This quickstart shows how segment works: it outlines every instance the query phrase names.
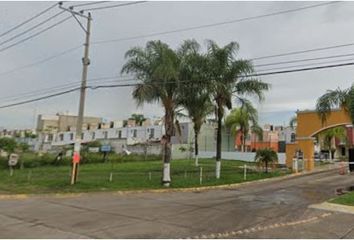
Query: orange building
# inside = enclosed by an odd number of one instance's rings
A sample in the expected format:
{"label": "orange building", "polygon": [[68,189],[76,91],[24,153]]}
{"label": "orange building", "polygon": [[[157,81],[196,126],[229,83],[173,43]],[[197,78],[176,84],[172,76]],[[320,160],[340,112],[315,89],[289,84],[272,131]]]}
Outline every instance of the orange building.
{"label": "orange building", "polygon": [[[263,133],[263,138],[261,141],[255,133],[253,133],[249,134],[246,138],[245,147],[245,151],[249,152],[253,152],[259,149],[266,148],[270,148],[277,152],[278,152],[279,148],[279,143],[278,145],[279,139],[278,132],[276,131],[264,130]],[[237,132],[236,136],[235,137],[235,147],[238,151],[242,151],[242,136],[241,132]]]}

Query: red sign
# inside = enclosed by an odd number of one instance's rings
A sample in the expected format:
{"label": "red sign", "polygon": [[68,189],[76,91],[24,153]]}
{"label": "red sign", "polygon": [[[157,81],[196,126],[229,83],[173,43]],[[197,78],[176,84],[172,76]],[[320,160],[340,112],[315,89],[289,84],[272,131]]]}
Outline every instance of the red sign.
{"label": "red sign", "polygon": [[73,157],[73,163],[79,163],[80,161],[80,154],[76,152],[74,152]]}

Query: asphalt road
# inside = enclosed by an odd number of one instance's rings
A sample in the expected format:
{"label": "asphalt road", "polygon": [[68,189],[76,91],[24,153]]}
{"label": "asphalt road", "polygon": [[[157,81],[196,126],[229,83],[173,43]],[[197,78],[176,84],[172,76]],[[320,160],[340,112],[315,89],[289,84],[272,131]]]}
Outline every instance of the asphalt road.
{"label": "asphalt road", "polygon": [[199,192],[143,193],[126,194],[110,193],[96,193],[62,197],[58,196],[34,197],[12,200],[0,200],[0,238],[190,238],[194,237],[223,238],[354,238],[354,214],[332,212],[308,208],[309,204],[320,203],[334,196],[336,188],[354,185],[354,175],[339,175],[337,171],[332,171],[281,180],[273,180],[266,182],[248,184],[234,189],[214,190]]}

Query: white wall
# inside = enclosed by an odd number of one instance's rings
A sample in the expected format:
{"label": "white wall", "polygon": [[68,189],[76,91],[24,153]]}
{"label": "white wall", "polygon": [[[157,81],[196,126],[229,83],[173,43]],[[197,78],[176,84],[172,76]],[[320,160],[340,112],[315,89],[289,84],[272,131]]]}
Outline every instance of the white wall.
{"label": "white wall", "polygon": [[[240,160],[250,162],[254,162],[255,154],[257,153],[253,152],[222,152],[222,159],[231,160]],[[202,151],[198,154],[202,158],[212,158],[216,156],[216,153],[214,152],[209,152]],[[285,162],[286,158],[285,153],[277,153],[278,155],[278,163],[281,164],[285,164]]]}

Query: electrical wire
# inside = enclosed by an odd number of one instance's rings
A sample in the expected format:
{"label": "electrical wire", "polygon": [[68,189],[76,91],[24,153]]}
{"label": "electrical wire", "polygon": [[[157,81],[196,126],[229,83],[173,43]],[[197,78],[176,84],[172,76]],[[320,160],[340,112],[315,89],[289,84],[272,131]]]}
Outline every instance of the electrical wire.
{"label": "electrical wire", "polygon": [[269,63],[263,64],[259,64],[253,66],[255,67],[261,67],[266,66],[277,65],[293,63],[302,62],[318,60],[327,59],[337,58],[341,57],[345,57],[354,56],[354,53],[349,53],[351,54],[347,54],[335,55],[327,56],[323,57],[309,58],[294,60],[278,62]]}
{"label": "electrical wire", "polygon": [[301,64],[288,66],[280,67],[265,69],[258,69],[258,71],[271,71],[285,69],[294,68],[310,66],[320,65],[327,64],[332,64],[342,62],[350,61],[354,61],[354,59],[352,58],[348,59],[342,59],[331,61],[325,61],[314,63]]}
{"label": "electrical wire", "polygon": [[54,8],[54,7],[58,5],[58,3],[56,3],[52,5],[46,9],[30,18],[19,24],[0,34],[0,37],[2,37],[17,29],[22,26],[28,23],[42,15]]}
{"label": "electrical wire", "polygon": [[2,76],[28,68],[39,65],[43,63],[47,62],[59,57],[75,51],[78,49],[79,49],[83,46],[81,43],[81,45],[65,50],[64,51],[57,54],[51,56],[38,61],[24,65],[21,66],[10,70],[8,71],[2,72],[1,71],[0,76]]}
{"label": "electrical wire", "polygon": [[250,59],[251,61],[265,59],[279,57],[291,55],[306,53],[310,52],[321,51],[325,50],[334,49],[351,46],[354,46],[354,43],[346,43],[348,44],[332,45],[334,46],[323,47],[311,49],[295,51],[278,54],[270,55],[263,56]]}
{"label": "electrical wire", "polygon": [[66,11],[60,11],[60,12],[50,17],[45,20],[22,32],[13,36],[10,38],[2,42],[0,42],[0,46],[1,46],[21,36],[33,30],[50,21],[54,19],[64,13]]}
{"label": "electrical wire", "polygon": [[10,45],[6,47],[0,49],[0,52],[2,52],[8,49],[18,45],[39,35],[59,25],[65,22],[71,18],[73,16],[69,16],[56,23],[40,31],[25,38]]}
{"label": "electrical wire", "polygon": [[[238,77],[254,77],[271,75],[275,75],[289,73],[316,70],[331,68],[341,67],[354,65],[354,62],[350,62],[346,63],[333,65],[320,66],[305,68],[296,69],[280,71],[259,73],[241,76]],[[44,96],[32,99],[22,101],[5,105],[0,106],[0,109],[16,106],[25,104],[39,101],[70,93],[81,89],[81,87],[75,87],[64,91]],[[139,85],[139,83],[129,83],[127,84],[122,84],[100,85],[96,85],[88,86],[85,88],[94,90],[104,88],[108,88],[129,87],[133,87]],[[161,84],[174,84],[177,82],[161,82]],[[189,81],[179,81],[179,83],[187,83],[191,81]]]}
{"label": "electrical wire", "polygon": [[[33,91],[20,93],[20,94],[10,96],[6,96],[0,97],[0,100],[4,99],[12,101],[20,99],[24,97],[29,97],[37,95],[43,93],[51,92],[61,90],[65,90],[69,88],[77,86],[77,87],[81,85],[81,81],[76,81],[78,82],[72,82],[58,85]],[[104,77],[100,78],[95,78],[89,79],[86,81],[91,83],[96,82],[102,82],[106,83],[119,82],[123,82],[135,80],[134,78],[125,79],[120,77]]]}
{"label": "electrical wire", "polygon": [[79,4],[71,5],[71,7],[79,7],[91,5],[100,4],[110,2],[112,1],[97,1],[99,2],[95,2],[83,3]]}
{"label": "electrical wire", "polygon": [[104,40],[92,42],[92,44],[103,44],[115,42],[119,42],[123,41],[139,39],[144,38],[168,34],[182,32],[194,30],[206,28],[229,24],[242,22],[256,19],[274,16],[292,12],[300,11],[304,10],[323,6],[338,3],[340,2],[336,1],[338,2],[332,1],[334,2],[327,2],[303,7],[292,9],[276,12],[265,14],[250,17],[240,18],[232,20],[209,24],[202,25],[191,27],[184,28],[167,31],[148,34],[122,38],[108,40]]}
{"label": "electrical wire", "polygon": [[81,9],[81,10],[86,11],[92,11],[106,9],[120,7],[131,5],[134,5],[144,3],[148,1],[136,1],[134,2],[123,3],[119,4],[106,6],[101,7],[89,8],[85,9]]}

